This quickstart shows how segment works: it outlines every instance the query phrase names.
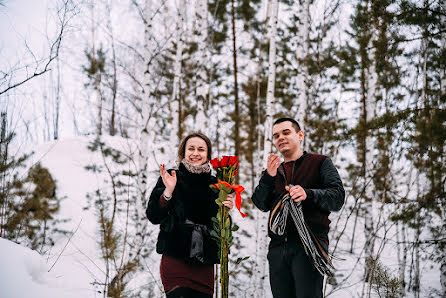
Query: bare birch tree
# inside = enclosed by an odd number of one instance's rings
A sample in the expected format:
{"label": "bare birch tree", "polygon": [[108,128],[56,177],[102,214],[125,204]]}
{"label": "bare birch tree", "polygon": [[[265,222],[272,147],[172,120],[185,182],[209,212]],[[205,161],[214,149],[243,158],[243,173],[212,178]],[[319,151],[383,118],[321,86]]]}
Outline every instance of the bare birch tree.
{"label": "bare birch tree", "polygon": [[[443,295],[446,295],[446,257],[443,257],[440,269],[440,281]],[[446,70],[444,67],[441,71],[441,84],[440,82],[441,90],[441,95],[444,99],[446,96]],[[441,35],[441,49],[445,54],[446,50],[446,31],[442,31],[444,32]],[[443,25],[446,24],[446,16],[444,13],[441,17],[442,23]],[[443,1],[443,4],[441,8],[442,8],[445,13],[446,11],[446,1]],[[442,217],[444,219],[446,219],[446,214],[445,210],[446,208],[442,208],[443,212]],[[443,245],[443,256],[446,256],[446,245]]]}
{"label": "bare birch tree", "polygon": [[61,77],[60,64],[60,60],[59,55],[56,60],[56,72],[57,80],[56,84],[55,105],[53,125],[53,136],[54,140],[58,140],[59,138],[59,119],[60,113],[61,93]]}
{"label": "bare birch tree", "polygon": [[[375,202],[372,179],[373,175],[374,144],[374,139],[370,134],[367,124],[371,122],[375,117],[376,107],[376,93],[377,76],[375,70],[375,63],[373,58],[374,52],[371,38],[369,45],[371,49],[369,52],[369,61],[372,61],[370,68],[365,71],[366,93],[362,103],[363,115],[363,119],[366,126],[365,132],[366,134],[364,142],[363,166],[363,175],[364,199],[363,208],[365,223],[364,230],[366,239],[365,252],[367,258],[374,258],[374,224],[373,213]],[[370,268],[366,268],[366,280],[369,274],[368,272]]]}
{"label": "bare birch tree", "polygon": [[172,122],[170,134],[170,140],[171,154],[173,158],[175,155],[175,148],[177,148],[179,143],[179,118],[180,92],[181,68],[184,43],[183,38],[184,32],[184,28],[186,9],[186,0],[180,0],[177,9],[176,32],[176,52],[174,66],[174,78],[172,96],[170,103],[171,110],[171,114]]}
{"label": "bare birch tree", "polygon": [[209,95],[209,84],[208,80],[207,67],[206,67],[208,59],[207,50],[208,35],[207,0],[196,0],[196,9],[195,13],[196,19],[196,30],[195,35],[198,49],[197,50],[197,69],[195,77],[196,83],[196,91],[197,113],[195,120],[194,129],[207,133],[208,129],[207,108],[207,103]]}
{"label": "bare birch tree", "polygon": [[141,194],[141,200],[140,205],[143,209],[143,204],[146,200],[146,194],[148,186],[147,181],[148,161],[149,153],[150,135],[151,127],[150,123],[151,117],[150,112],[150,105],[152,101],[152,82],[151,77],[152,73],[153,53],[153,42],[152,38],[153,34],[152,29],[152,0],[145,0],[144,13],[143,19],[145,27],[144,34],[144,52],[143,54],[145,70],[144,68],[143,94],[141,104],[141,115],[140,136],[139,159],[139,186]]}
{"label": "bare birch tree", "polygon": [[110,40],[111,54],[112,56],[110,61],[112,65],[112,71],[111,78],[112,80],[110,88],[111,88],[111,99],[110,118],[108,126],[109,135],[114,136],[116,133],[116,103],[118,86],[117,69],[117,59],[116,54],[114,32],[112,22],[111,13],[111,9],[112,9],[111,5],[112,1],[111,0],[107,0],[106,3],[107,21],[107,25],[108,33]]}
{"label": "bare birch tree", "polygon": [[[95,102],[97,106],[97,114],[96,133],[98,136],[102,135],[102,124],[103,118],[102,120],[103,101],[101,89],[102,72],[99,67],[93,74],[93,89],[94,89],[92,102]],[[96,26],[97,26],[95,18],[95,0],[91,0],[91,57],[92,61],[97,63],[101,58],[96,52],[95,42],[96,38],[95,33]]]}
{"label": "bare birch tree", "polygon": [[[279,5],[277,0],[272,0],[268,9],[270,10],[268,23],[269,58],[266,109],[266,119],[264,129],[264,145],[263,164],[265,165],[272,148],[272,125],[274,113],[275,98],[274,96],[276,64],[276,40],[278,12]],[[267,243],[267,214],[257,209],[255,214],[256,220],[256,267],[254,272],[255,292],[254,297],[265,297],[264,286],[266,265]]]}
{"label": "bare birch tree", "polygon": [[[307,59],[309,54],[309,46],[310,42],[309,38],[310,30],[310,0],[301,0],[299,7],[299,14],[301,17],[301,21],[299,25],[297,54],[299,63],[297,78],[298,97],[296,105],[297,108],[296,119],[300,125],[302,130],[305,130],[305,115],[307,111],[309,91],[309,72]],[[308,145],[308,140],[304,142]]]}

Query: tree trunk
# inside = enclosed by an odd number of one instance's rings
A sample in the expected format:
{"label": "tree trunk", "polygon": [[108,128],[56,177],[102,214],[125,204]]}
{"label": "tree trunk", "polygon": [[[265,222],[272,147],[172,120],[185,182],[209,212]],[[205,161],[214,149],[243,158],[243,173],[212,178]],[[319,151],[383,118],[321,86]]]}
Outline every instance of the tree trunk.
{"label": "tree trunk", "polygon": [[[299,28],[299,44],[297,53],[299,61],[298,64],[299,66],[297,78],[298,96],[297,103],[296,105],[298,109],[296,116],[296,119],[300,125],[302,130],[305,130],[306,125],[305,120],[305,116],[307,112],[309,92],[309,72],[307,59],[309,54],[309,47],[310,39],[309,41],[310,23],[310,0],[304,0],[300,2],[300,8],[301,22]],[[307,135],[305,143],[308,144],[308,137]]]}
{"label": "tree trunk", "polygon": [[207,134],[208,132],[208,128],[207,109],[206,104],[208,100],[209,93],[208,95],[209,88],[208,83],[207,68],[206,66],[208,61],[207,56],[207,41],[208,37],[207,34],[208,30],[207,15],[207,0],[196,0],[196,38],[198,47],[197,54],[197,60],[196,85],[197,113],[194,128],[197,131],[201,131]]}
{"label": "tree trunk", "polygon": [[235,13],[234,0],[232,0],[231,3],[232,25],[233,49],[233,58],[234,80],[234,133],[235,155],[239,157],[240,149],[240,126],[241,120],[240,122],[239,101],[238,95],[237,62],[237,55],[236,40],[235,17]]}
{"label": "tree trunk", "polygon": [[[270,16],[268,26],[269,52],[268,80],[267,87],[266,110],[266,119],[264,129],[264,140],[263,163],[265,166],[268,157],[271,152],[272,138],[272,124],[274,113],[275,98],[274,97],[276,64],[276,38],[277,26],[278,4],[278,0],[273,0],[270,2],[268,15]],[[267,240],[267,214],[256,209],[256,267],[254,271],[255,291],[254,297],[265,297],[264,285],[266,268]]]}
{"label": "tree trunk", "polygon": [[[365,257],[370,260],[374,260],[374,243],[375,239],[374,232],[374,222],[373,213],[375,202],[373,182],[373,164],[375,144],[374,139],[369,128],[369,123],[376,117],[376,105],[378,77],[376,71],[376,63],[375,50],[373,43],[377,38],[376,28],[372,21],[371,32],[371,37],[367,46],[368,50],[366,59],[362,65],[370,64],[364,71],[362,86],[363,86],[362,119],[364,125],[363,132],[365,137],[363,146],[362,175],[364,186],[364,191],[363,195],[364,199],[363,208],[365,222],[364,223],[364,229],[366,241],[365,246]],[[365,280],[369,281],[373,269],[366,265],[365,270]],[[371,6],[367,9],[371,12]],[[369,263],[374,265],[374,262]]]}
{"label": "tree trunk", "polygon": [[144,10],[144,21],[145,25],[144,38],[144,59],[145,67],[143,87],[143,93],[141,105],[142,115],[142,122],[140,126],[140,131],[139,166],[139,174],[140,202],[137,204],[142,208],[145,201],[146,201],[147,183],[148,159],[150,139],[149,131],[153,131],[153,123],[149,123],[150,119],[150,104],[152,101],[152,86],[151,81],[152,67],[151,63],[153,54],[152,47],[152,4],[151,0],[146,0]]}
{"label": "tree trunk", "polygon": [[172,98],[170,103],[171,109],[172,124],[170,134],[170,141],[171,155],[175,160],[176,152],[176,148],[178,148],[179,142],[179,135],[180,99],[180,89],[181,69],[183,49],[183,41],[184,23],[186,4],[186,0],[181,0],[177,11],[176,38],[176,52],[174,66],[174,77]]}
{"label": "tree trunk", "polygon": [[[97,106],[97,114],[96,133],[98,136],[102,135],[102,106],[103,102],[100,88],[101,78],[101,72],[102,71],[98,70],[93,76],[94,97],[93,102],[96,102]],[[97,55],[95,45],[95,25],[96,27],[95,18],[95,0],[91,0],[91,14],[92,12],[91,18],[92,48],[92,59],[97,62]]]}
{"label": "tree trunk", "polygon": [[111,60],[113,72],[112,75],[112,95],[111,99],[112,103],[110,114],[109,133],[113,137],[116,133],[116,101],[118,84],[117,75],[116,55],[115,50],[114,36],[113,29],[111,21],[111,11],[110,0],[106,1],[107,19],[107,26],[109,31],[110,39],[112,54],[112,60]]}
{"label": "tree trunk", "polygon": [[[443,245],[443,256],[440,268],[440,281],[442,289],[443,296],[445,296],[446,298],[446,245]],[[444,67],[441,71],[441,95],[444,99],[446,96],[446,70]],[[442,51],[446,51],[446,33],[444,30],[441,36],[441,47]],[[443,14],[441,18],[442,20],[442,24],[446,24],[446,16]],[[442,217],[444,222],[446,219],[446,213],[444,209],[445,208],[442,208],[443,212]],[[442,6],[443,11],[446,11],[446,1],[443,1],[443,8]]]}
{"label": "tree trunk", "polygon": [[55,100],[56,100],[55,106],[54,119],[54,129],[53,134],[54,140],[58,140],[59,136],[59,124],[60,106],[61,96],[60,98],[61,81],[61,77],[59,55],[56,59],[57,80],[56,91],[56,96]]}

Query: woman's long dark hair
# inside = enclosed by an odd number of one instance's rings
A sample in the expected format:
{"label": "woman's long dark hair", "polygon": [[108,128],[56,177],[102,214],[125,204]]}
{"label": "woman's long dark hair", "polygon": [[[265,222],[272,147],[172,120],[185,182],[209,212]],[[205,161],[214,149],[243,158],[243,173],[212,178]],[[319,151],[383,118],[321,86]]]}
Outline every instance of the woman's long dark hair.
{"label": "woman's long dark hair", "polygon": [[185,154],[186,144],[189,139],[195,137],[201,138],[206,143],[207,147],[207,160],[208,162],[211,158],[212,154],[212,147],[210,139],[207,136],[200,132],[193,132],[182,139],[178,149],[178,160],[179,162],[183,160],[185,156]]}

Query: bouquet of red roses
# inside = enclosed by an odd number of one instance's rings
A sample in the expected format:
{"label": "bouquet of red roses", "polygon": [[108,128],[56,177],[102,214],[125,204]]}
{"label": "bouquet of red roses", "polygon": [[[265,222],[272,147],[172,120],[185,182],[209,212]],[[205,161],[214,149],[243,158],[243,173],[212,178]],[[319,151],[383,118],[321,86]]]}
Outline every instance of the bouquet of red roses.
{"label": "bouquet of red roses", "polygon": [[217,158],[210,161],[212,166],[216,170],[218,182],[210,186],[220,193],[216,203],[220,206],[216,217],[212,219],[214,224],[214,229],[211,233],[218,241],[220,249],[220,271],[221,297],[224,298],[228,297],[229,274],[228,273],[228,257],[233,238],[231,233],[239,228],[235,224],[231,229],[231,221],[229,217],[228,209],[221,203],[226,200],[228,194],[235,192],[236,194],[235,204],[243,218],[247,215],[240,211],[241,205],[241,192],[245,191],[242,186],[232,184],[234,179],[238,172],[237,171],[239,165],[238,156],[223,156],[221,160]]}

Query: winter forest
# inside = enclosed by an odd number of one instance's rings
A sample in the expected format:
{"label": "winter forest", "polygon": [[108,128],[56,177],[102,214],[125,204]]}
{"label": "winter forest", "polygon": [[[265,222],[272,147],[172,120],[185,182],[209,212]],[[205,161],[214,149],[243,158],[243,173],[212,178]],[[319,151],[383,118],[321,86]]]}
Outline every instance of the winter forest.
{"label": "winter forest", "polygon": [[[122,0],[54,0],[28,1],[0,0],[0,256],[5,253],[5,239],[38,252],[45,264],[45,274],[58,274],[58,288],[81,289],[74,297],[164,297],[159,271],[160,256],[154,250],[159,227],[151,224],[144,215],[148,197],[159,176],[159,163],[174,167],[179,141],[188,133],[199,130],[209,136],[213,144],[213,157],[236,155],[240,160],[239,184],[244,186],[242,209],[249,217],[231,213],[238,226],[230,256],[229,297],[272,297],[268,282],[267,249],[267,214],[257,209],[250,198],[266,165],[266,155],[275,151],[271,134],[273,120],[283,116],[295,118],[305,131],[305,151],[329,155],[340,172],[346,192],[345,207],[330,215],[330,250],[336,270],[335,276],[324,280],[324,297],[446,297],[446,2],[437,0]],[[0,265],[0,281],[8,274],[9,267]],[[215,276],[216,298],[220,294]],[[64,276],[73,284],[63,284]]]}

